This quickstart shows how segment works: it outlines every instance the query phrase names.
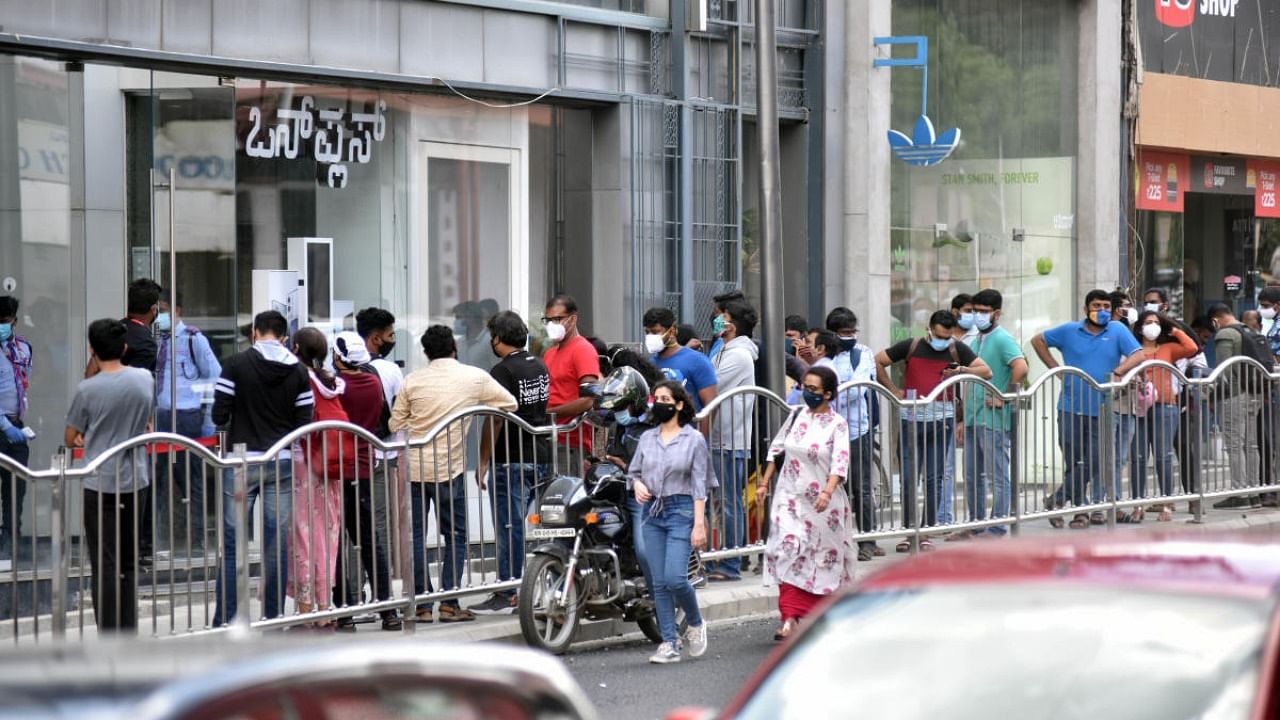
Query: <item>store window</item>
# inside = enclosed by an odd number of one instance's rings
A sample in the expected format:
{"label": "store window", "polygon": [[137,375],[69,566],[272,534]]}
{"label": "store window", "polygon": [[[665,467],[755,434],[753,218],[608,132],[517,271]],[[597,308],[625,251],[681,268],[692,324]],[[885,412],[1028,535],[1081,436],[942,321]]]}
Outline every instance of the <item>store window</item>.
{"label": "store window", "polygon": [[915,167],[896,157],[892,160],[891,257],[894,341],[921,334],[932,311],[948,307],[952,295],[992,287],[1004,293],[1004,326],[1024,341],[1039,330],[1074,317],[1075,220],[1077,19],[1074,3],[1019,0],[997,4],[979,1],[895,0],[892,11],[895,36],[925,35],[929,42],[927,88],[918,69],[893,69],[891,127],[911,137],[925,102],[937,135],[959,127],[962,139],[950,157],[931,167]]}

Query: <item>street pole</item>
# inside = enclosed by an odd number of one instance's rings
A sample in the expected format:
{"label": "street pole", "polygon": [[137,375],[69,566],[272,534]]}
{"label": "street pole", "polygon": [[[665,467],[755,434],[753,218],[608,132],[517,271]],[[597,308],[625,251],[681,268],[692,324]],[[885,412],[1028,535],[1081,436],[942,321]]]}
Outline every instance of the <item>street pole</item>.
{"label": "street pole", "polygon": [[762,259],[762,285],[763,347],[766,354],[767,387],[782,395],[785,389],[785,357],[777,350],[783,346],[785,305],[782,284],[782,273],[780,169],[780,147],[777,106],[776,39],[774,0],[756,0],[755,24],[756,30],[755,58],[757,82],[757,124],[760,160],[760,193],[759,200]]}

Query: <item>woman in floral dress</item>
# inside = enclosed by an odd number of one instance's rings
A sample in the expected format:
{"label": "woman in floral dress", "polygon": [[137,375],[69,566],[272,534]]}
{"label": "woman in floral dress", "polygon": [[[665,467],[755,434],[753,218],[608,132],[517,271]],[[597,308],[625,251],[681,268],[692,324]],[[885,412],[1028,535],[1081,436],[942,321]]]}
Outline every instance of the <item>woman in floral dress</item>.
{"label": "woman in floral dress", "polygon": [[774,639],[784,640],[819,601],[853,579],[857,553],[850,535],[853,519],[843,482],[849,466],[848,424],[830,405],[838,390],[838,375],[828,367],[811,368],[802,380],[805,408],[795,411],[771,444],[764,479],[757,490],[758,500],[763,502],[776,468],[775,457],[786,454],[774,491],[766,553],[765,584],[779,583],[779,608],[782,624]]}

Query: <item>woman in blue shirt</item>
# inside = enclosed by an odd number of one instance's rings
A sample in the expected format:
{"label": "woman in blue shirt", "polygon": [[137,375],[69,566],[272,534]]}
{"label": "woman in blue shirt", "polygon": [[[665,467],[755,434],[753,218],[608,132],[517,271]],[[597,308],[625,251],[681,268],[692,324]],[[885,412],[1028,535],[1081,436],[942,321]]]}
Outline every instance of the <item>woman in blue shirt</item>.
{"label": "woman in blue shirt", "polygon": [[641,436],[629,469],[629,487],[643,507],[641,528],[650,571],[653,577],[653,597],[663,641],[649,662],[662,664],[679,662],[681,658],[681,639],[677,637],[676,603],[684,610],[689,627],[683,639],[691,657],[699,657],[705,653],[707,645],[706,627],[699,611],[694,590],[688,579],[688,560],[692,546],[699,548],[706,546],[705,505],[708,490],[718,485],[711,468],[709,449],[704,437],[693,424],[695,413],[692,399],[680,383],[665,380],[654,387],[649,419],[658,426]]}

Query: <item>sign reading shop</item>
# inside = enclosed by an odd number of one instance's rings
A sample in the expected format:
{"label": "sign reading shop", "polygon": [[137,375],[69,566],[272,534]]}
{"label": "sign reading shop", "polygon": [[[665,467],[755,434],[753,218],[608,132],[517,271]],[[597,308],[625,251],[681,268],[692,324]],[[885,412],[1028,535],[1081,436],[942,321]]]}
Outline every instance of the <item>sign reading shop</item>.
{"label": "sign reading shop", "polygon": [[316,181],[336,189],[347,187],[348,167],[351,163],[366,164],[372,160],[374,147],[386,137],[386,102],[379,99],[359,112],[349,111],[341,107],[318,107],[314,96],[307,95],[295,100],[295,107],[278,106],[273,109],[265,109],[262,103],[248,107],[248,126],[243,131],[242,148],[247,157],[262,159],[314,160],[317,166]]}
{"label": "sign reading shop", "polygon": [[1145,70],[1204,79],[1259,85],[1276,85],[1277,69],[1272,39],[1280,36],[1280,3],[1275,0],[1138,0],[1139,26]]}

